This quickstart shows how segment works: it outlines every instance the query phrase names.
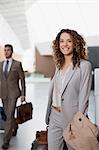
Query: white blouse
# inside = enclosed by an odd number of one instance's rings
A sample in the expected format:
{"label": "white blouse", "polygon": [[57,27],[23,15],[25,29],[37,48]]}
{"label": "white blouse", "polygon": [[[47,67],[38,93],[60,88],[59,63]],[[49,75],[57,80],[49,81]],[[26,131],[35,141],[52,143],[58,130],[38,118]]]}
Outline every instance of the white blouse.
{"label": "white blouse", "polygon": [[56,107],[61,107],[61,95],[63,87],[63,85],[67,76],[67,74],[68,74],[71,67],[71,64],[63,73],[61,69],[59,72],[59,74],[57,74],[55,79],[54,82],[53,95],[53,99],[52,97],[53,100],[52,105]]}
{"label": "white blouse", "polygon": [[8,71],[9,73],[12,63],[12,58],[8,59],[6,59],[3,64],[3,73],[5,71],[6,61],[9,60]]}

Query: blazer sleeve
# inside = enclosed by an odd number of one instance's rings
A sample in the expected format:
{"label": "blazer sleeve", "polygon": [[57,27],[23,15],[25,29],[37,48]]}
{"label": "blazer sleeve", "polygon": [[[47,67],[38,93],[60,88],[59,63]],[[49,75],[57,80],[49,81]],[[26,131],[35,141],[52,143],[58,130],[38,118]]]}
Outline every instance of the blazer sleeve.
{"label": "blazer sleeve", "polygon": [[54,83],[54,79],[58,71],[58,69],[56,67],[55,73],[53,77],[50,82],[48,96],[48,101],[46,113],[45,120],[45,122],[48,126],[49,123],[51,110],[52,100],[52,96]]}
{"label": "blazer sleeve", "polygon": [[24,72],[22,67],[22,63],[20,61],[19,70],[19,77],[21,84],[21,96],[25,96],[26,94],[26,90],[25,81],[25,77]]}
{"label": "blazer sleeve", "polygon": [[86,115],[88,110],[89,98],[91,89],[92,79],[92,67],[90,62],[85,62],[87,63],[82,63],[80,67],[81,73],[80,89],[79,94],[79,111],[80,111],[84,114]]}

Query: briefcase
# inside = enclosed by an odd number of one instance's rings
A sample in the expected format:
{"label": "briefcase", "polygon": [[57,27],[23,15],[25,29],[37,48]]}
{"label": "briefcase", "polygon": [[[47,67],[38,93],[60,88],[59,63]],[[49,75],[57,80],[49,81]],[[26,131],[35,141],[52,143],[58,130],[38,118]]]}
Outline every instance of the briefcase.
{"label": "briefcase", "polygon": [[47,135],[48,134],[47,130],[43,130],[45,131],[36,131],[36,138],[33,142],[32,145],[31,150],[48,150],[48,146]]}
{"label": "briefcase", "polygon": [[38,144],[47,145],[48,144],[47,137],[48,131],[46,130],[44,131],[37,131],[36,134],[36,140]]}
{"label": "briefcase", "polygon": [[21,124],[31,119],[32,119],[32,117],[33,107],[31,102],[26,102],[25,104],[21,104],[21,105],[16,107],[16,122],[19,124]]}

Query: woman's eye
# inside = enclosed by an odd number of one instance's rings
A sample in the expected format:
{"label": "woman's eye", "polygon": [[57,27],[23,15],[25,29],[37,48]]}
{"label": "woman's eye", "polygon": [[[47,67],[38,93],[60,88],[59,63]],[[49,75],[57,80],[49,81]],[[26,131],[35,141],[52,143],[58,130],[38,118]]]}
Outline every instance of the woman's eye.
{"label": "woman's eye", "polygon": [[65,41],[61,41],[59,42],[63,42]]}

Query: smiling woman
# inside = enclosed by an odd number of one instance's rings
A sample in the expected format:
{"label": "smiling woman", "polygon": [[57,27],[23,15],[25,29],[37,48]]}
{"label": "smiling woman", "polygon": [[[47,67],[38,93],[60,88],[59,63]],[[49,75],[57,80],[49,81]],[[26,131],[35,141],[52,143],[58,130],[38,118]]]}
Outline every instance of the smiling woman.
{"label": "smiling woman", "polygon": [[[53,52],[54,58],[57,68],[61,69],[61,68],[67,64],[68,65],[72,62],[74,66],[77,65],[79,66],[80,62],[80,59],[87,59],[87,49],[85,49],[85,45],[86,43],[81,35],[79,35],[76,31],[68,29],[62,29],[57,35],[56,39],[53,42]],[[69,58],[69,62],[67,61]]]}
{"label": "smiling woman", "polygon": [[[56,67],[56,71],[51,83],[49,91],[49,98],[46,116],[46,124],[48,124],[49,125],[48,130],[48,150],[63,150],[64,144],[63,132],[64,130],[68,125],[68,124],[72,119],[75,113],[79,111],[86,115],[87,115],[89,99],[90,91],[91,90],[92,72],[91,65],[89,61],[87,61],[87,49],[85,49],[85,42],[82,36],[75,31],[70,29],[62,29],[57,35],[54,41],[53,42],[53,56],[55,61]],[[74,150],[71,146],[67,144],[68,150]]]}

